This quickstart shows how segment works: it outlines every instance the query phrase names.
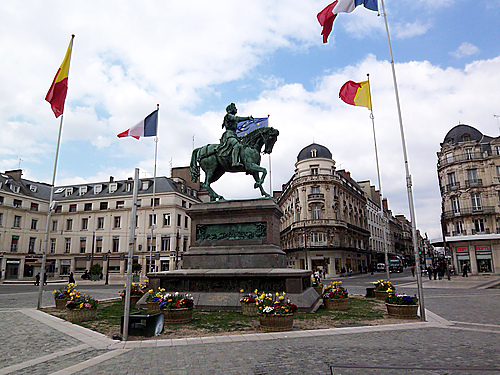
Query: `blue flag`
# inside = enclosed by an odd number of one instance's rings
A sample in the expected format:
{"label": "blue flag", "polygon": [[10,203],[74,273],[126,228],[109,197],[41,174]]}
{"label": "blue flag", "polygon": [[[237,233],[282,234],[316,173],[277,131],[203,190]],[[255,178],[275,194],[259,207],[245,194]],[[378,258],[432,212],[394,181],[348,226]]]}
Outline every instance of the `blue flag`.
{"label": "blue flag", "polygon": [[255,129],[262,127],[267,127],[268,125],[268,117],[264,118],[254,118],[254,120],[253,121],[249,120],[242,121],[238,123],[236,133],[237,136],[241,137],[245,136]]}

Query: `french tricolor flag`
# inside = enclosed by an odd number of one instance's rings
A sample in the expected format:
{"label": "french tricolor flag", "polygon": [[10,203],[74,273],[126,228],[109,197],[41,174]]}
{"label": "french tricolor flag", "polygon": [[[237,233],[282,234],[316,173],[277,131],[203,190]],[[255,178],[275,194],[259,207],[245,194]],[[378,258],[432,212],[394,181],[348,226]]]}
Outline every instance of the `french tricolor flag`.
{"label": "french tricolor flag", "polygon": [[136,125],[125,131],[116,136],[120,138],[125,137],[132,137],[138,139],[141,137],[153,137],[157,135],[158,119],[158,114],[159,110],[158,109],[154,111],[143,120]]}

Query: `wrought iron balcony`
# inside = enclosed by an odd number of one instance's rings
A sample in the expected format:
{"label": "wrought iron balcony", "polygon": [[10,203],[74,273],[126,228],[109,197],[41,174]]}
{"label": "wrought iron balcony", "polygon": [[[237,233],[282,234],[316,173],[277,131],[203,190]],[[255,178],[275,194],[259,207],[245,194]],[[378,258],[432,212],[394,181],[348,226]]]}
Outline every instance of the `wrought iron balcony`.
{"label": "wrought iron balcony", "polygon": [[482,179],[473,179],[469,180],[466,180],[465,182],[466,188],[473,187],[479,187],[483,186]]}
{"label": "wrought iron balcony", "polygon": [[455,217],[464,216],[483,214],[495,214],[495,206],[483,206],[479,207],[473,207],[461,208],[457,210],[444,211],[443,216],[446,219]]}
{"label": "wrought iron balcony", "polygon": [[323,201],[325,200],[324,195],[323,193],[313,193],[308,195],[308,201]]}
{"label": "wrought iron balcony", "polygon": [[454,182],[456,183],[447,184],[446,187],[446,191],[448,192],[458,190],[460,187],[460,182]]}

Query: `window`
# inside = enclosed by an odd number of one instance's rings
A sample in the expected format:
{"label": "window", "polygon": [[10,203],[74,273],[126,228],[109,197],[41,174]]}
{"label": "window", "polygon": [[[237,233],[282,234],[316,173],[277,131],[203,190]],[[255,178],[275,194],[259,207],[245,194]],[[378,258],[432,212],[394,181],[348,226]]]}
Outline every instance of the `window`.
{"label": "window", "polygon": [[473,149],[471,148],[466,148],[465,150],[465,154],[466,160],[472,160],[473,156]]}
{"label": "window", "polygon": [[188,245],[188,237],[184,237],[183,240],[183,247],[182,251],[185,252],[187,251]]}
{"label": "window", "polygon": [[454,161],[453,154],[454,153],[447,153],[446,155],[446,159],[447,163],[452,163]]}
{"label": "window", "polygon": [[84,207],[84,211],[91,211],[92,209],[92,203],[85,203]]}
{"label": "window", "polygon": [[55,213],[61,213],[62,211],[62,205],[57,205],[55,209]]}
{"label": "window", "polygon": [[186,228],[188,228],[188,224],[189,220],[188,216],[185,216],[184,219],[184,228],[188,229]]}
{"label": "window", "polygon": [[170,237],[162,237],[161,242],[161,251],[170,251]]}
{"label": "window", "polygon": [[75,204],[70,204],[69,208],[69,212],[76,212],[77,210],[77,205]]}
{"label": "window", "polygon": [[10,188],[13,192],[18,193],[20,192],[20,187],[16,185],[10,185]]}
{"label": "window", "polygon": [[115,252],[113,253],[119,252],[119,238],[113,238],[112,247],[112,252]]}
{"label": "window", "polygon": [[13,227],[16,228],[20,228],[21,226],[21,216],[16,216],[18,215],[14,216],[14,220]]}
{"label": "window", "polygon": [[104,217],[98,217],[97,222],[97,229],[104,229]]}
{"label": "window", "polygon": [[99,194],[102,190],[102,184],[97,184],[99,185],[94,185],[94,195],[95,195]]}
{"label": "window", "polygon": [[18,248],[19,236],[14,236],[16,235],[12,236],[11,244],[11,248],[10,251],[13,252],[17,252]]}
{"label": "window", "polygon": [[455,224],[456,235],[457,234],[463,234],[464,230],[463,229],[463,222],[461,221],[457,221]]}
{"label": "window", "polygon": [[157,236],[153,237],[152,246],[152,250],[151,249],[151,237],[148,237],[147,240],[147,249],[148,251],[156,251],[156,237]]}
{"label": "window", "polygon": [[311,167],[311,175],[318,175],[318,168],[316,167]]}
{"label": "window", "polygon": [[119,209],[123,209],[125,206],[125,204],[123,200],[121,201],[117,201],[116,204],[116,208]]}
{"label": "window", "polygon": [[34,237],[30,237],[29,242],[28,253],[34,254],[35,252],[35,248],[36,238]]}
{"label": "window", "polygon": [[317,205],[313,206],[312,207],[312,216],[313,220],[317,220],[321,219],[321,207]]}
{"label": "window", "polygon": [[456,184],[456,177],[455,172],[452,172],[447,174],[448,180],[448,184],[451,186],[455,186]]}
{"label": "window", "polygon": [[313,158],[317,157],[317,151],[316,149],[312,149],[311,152],[311,157]]}
{"label": "window", "polygon": [[58,221],[57,220],[53,220],[52,223],[52,231],[57,231],[58,223]]}
{"label": "window", "polygon": [[88,187],[86,186],[83,186],[79,187],[79,196],[82,196],[86,194],[88,189]]}
{"label": "window", "polygon": [[56,239],[52,238],[50,240],[50,253],[55,253],[56,249]]}
{"label": "window", "polygon": [[318,186],[313,186],[311,189],[311,193],[314,194],[319,194],[320,192],[320,187]]}
{"label": "window", "polygon": [[[159,206],[160,202],[160,198],[155,198],[154,201],[155,202],[154,206],[157,207]],[[153,206],[153,199],[151,199],[151,206]]]}
{"label": "window", "polygon": [[137,201],[137,207],[141,207],[142,203],[142,201],[143,200],[139,199]]}
{"label": "window", "polygon": [[3,213],[0,213],[0,228],[2,226],[3,218]]}
{"label": "window", "polygon": [[118,186],[117,183],[110,183],[109,187],[109,191],[110,193],[114,193],[117,189]]}
{"label": "window", "polygon": [[311,246],[325,246],[327,242],[326,241],[326,234],[324,233],[311,233]]}
{"label": "window", "polygon": [[467,176],[469,181],[476,181],[478,180],[477,169],[468,169],[467,172]]}
{"label": "window", "polygon": [[87,218],[82,218],[82,222],[81,227],[82,230],[86,230],[88,229],[88,225],[89,219]]}
{"label": "window", "polygon": [[37,186],[35,185],[30,185],[29,187],[31,192],[32,192],[36,193],[37,191]]}
{"label": "window", "polygon": [[71,249],[71,238],[65,238],[65,248],[64,252],[66,253],[70,253]]}
{"label": "window", "polygon": [[86,237],[81,237],[80,240],[80,253],[85,253],[86,251]]}
{"label": "window", "polygon": [[108,208],[108,202],[100,202],[100,210],[107,210]]}
{"label": "window", "polygon": [[97,236],[96,241],[95,247],[96,253],[102,253],[102,237],[98,237]]}
{"label": "window", "polygon": [[17,199],[14,199],[13,202],[13,206],[17,208],[21,208],[22,206],[22,201]]}
{"label": "window", "polygon": [[141,190],[147,190],[149,187],[149,181],[142,181]]}
{"label": "window", "polygon": [[459,202],[458,197],[452,197],[451,200],[452,212],[456,214],[459,214],[460,212]]}
{"label": "window", "polygon": [[37,230],[37,226],[38,220],[36,219],[32,219],[31,222],[31,230]]}
{"label": "window", "polygon": [[73,189],[71,186],[70,188],[66,188],[64,194],[65,197],[68,197],[72,195],[73,193]]}
{"label": "window", "polygon": [[481,198],[480,194],[471,194],[471,198],[472,208],[473,211],[481,211],[482,209]]}
{"label": "window", "polygon": [[72,230],[72,226],[73,220],[71,219],[67,219],[66,224],[66,229],[67,231],[71,231]]}
{"label": "window", "polygon": [[156,214],[150,214],[149,217],[149,227],[153,226],[152,225],[156,226]]}
{"label": "window", "polygon": [[133,183],[134,182],[128,182],[130,183],[126,183],[126,192],[128,192],[132,191]]}
{"label": "window", "polygon": [[483,233],[485,231],[484,224],[484,220],[482,219],[476,219],[474,220],[474,224],[475,232],[478,233]]}
{"label": "window", "polygon": [[186,208],[186,201],[184,200],[183,199],[181,204],[183,208]]}
{"label": "window", "polygon": [[33,211],[38,211],[39,207],[39,204],[37,203],[31,203],[30,210]]}
{"label": "window", "polygon": [[470,141],[470,135],[466,133],[462,135],[462,141],[465,142]]}
{"label": "window", "polygon": [[121,217],[119,216],[115,216],[114,219],[114,228],[120,228],[121,226]]}
{"label": "window", "polygon": [[[171,217],[170,213],[166,213],[165,215],[164,213],[163,224],[165,226],[170,226],[171,221]],[[499,193],[499,198],[500,196],[500,191]]]}
{"label": "window", "polygon": [[177,221],[177,226],[180,227],[181,225],[181,214],[178,214]]}
{"label": "window", "polygon": [[0,205],[3,205],[4,201],[4,197],[2,196],[0,196]]}
{"label": "window", "polygon": [[500,147],[499,145],[495,145],[494,148],[493,152],[494,151],[493,155],[497,155],[496,156],[500,155]]}

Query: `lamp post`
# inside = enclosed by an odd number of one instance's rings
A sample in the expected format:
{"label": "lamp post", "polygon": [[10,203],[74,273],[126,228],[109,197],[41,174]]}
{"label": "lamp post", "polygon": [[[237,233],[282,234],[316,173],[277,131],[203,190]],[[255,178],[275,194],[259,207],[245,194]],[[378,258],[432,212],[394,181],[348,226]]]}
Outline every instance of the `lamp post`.
{"label": "lamp post", "polygon": [[109,263],[111,252],[112,251],[108,250],[107,257],[106,262],[107,260],[106,277],[105,285],[108,285],[109,277]]}
{"label": "lamp post", "polygon": [[179,247],[180,235],[179,230],[177,230],[176,249],[175,266],[176,271],[178,269],[179,253]]}

